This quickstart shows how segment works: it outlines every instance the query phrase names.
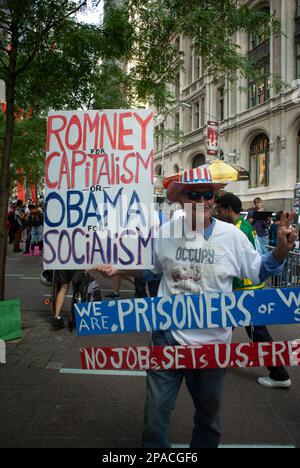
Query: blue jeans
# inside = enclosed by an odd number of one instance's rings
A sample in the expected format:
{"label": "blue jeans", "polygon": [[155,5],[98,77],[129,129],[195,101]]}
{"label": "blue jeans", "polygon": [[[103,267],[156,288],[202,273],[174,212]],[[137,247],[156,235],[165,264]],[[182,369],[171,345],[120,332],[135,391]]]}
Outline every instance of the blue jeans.
{"label": "blue jeans", "polygon": [[[175,406],[177,395],[184,377],[189,392],[193,399],[195,408],[194,427],[190,448],[218,448],[220,441],[220,409],[226,369],[202,369],[200,370],[149,371],[147,374],[147,392],[145,405],[143,439],[142,446],[146,448],[170,448],[170,421],[171,413]],[[160,345],[178,345],[170,332],[155,332],[152,336],[152,344],[157,346]]]}

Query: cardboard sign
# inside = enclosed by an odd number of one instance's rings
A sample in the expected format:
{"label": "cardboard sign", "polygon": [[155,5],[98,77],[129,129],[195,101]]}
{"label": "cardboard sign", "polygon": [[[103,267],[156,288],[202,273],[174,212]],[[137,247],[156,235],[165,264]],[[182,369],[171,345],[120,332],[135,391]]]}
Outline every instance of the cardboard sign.
{"label": "cardboard sign", "polygon": [[111,264],[119,268],[139,269],[152,267],[152,229],[149,208],[154,201],[153,194],[153,113],[147,110],[112,110],[108,111],[56,112],[48,115],[47,142],[47,151],[45,173],[46,194],[45,199],[44,250],[44,269],[88,269],[101,264]]}
{"label": "cardboard sign", "polygon": [[20,304],[19,300],[12,300],[8,301],[0,301],[0,339],[7,341],[17,339],[22,337],[21,323]]}
{"label": "cardboard sign", "polygon": [[77,334],[81,336],[113,334],[139,332],[197,329],[207,329],[233,327],[243,327],[251,325],[257,325],[300,324],[300,288],[289,289],[276,289],[243,291],[227,293],[207,293],[200,295],[180,295],[161,297],[99,302],[75,305]]}
{"label": "cardboard sign", "polygon": [[139,347],[81,348],[81,355],[82,368],[88,370],[163,370],[186,369],[233,368],[246,368],[280,366],[300,366],[300,340],[291,342],[221,344],[192,347],[193,346],[169,346]]}

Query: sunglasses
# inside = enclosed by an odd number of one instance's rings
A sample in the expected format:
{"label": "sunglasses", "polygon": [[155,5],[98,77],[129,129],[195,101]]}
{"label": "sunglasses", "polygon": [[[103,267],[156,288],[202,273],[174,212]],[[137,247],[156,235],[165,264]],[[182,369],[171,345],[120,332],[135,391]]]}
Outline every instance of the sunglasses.
{"label": "sunglasses", "polygon": [[201,192],[194,191],[186,192],[185,195],[190,201],[199,201],[203,198],[206,201],[212,200],[214,196],[214,191],[210,190]]}

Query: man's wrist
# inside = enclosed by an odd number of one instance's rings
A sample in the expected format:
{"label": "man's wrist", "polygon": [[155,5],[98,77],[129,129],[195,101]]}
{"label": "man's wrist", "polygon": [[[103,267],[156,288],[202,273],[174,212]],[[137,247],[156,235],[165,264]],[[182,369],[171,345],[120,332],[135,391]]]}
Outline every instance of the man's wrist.
{"label": "man's wrist", "polygon": [[288,256],[288,251],[284,252],[282,249],[278,249],[278,247],[276,247],[273,252],[273,255],[276,260],[279,264],[282,264],[287,256]]}

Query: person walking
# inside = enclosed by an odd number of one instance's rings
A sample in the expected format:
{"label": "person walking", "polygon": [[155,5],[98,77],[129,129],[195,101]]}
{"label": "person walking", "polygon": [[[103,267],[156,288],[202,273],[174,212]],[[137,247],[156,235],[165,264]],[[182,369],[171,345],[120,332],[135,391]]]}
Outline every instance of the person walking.
{"label": "person walking", "polygon": [[35,205],[31,205],[30,212],[27,223],[28,223],[28,226],[31,230],[30,234],[31,238],[31,255],[35,255],[35,247],[38,246],[39,251],[39,255],[42,255],[43,249],[43,213],[39,207],[38,209]]}
{"label": "person walking", "polygon": [[71,282],[73,286],[80,283],[82,281],[84,274],[84,270],[58,270],[54,272],[53,281],[56,281],[58,286],[58,291],[56,296],[55,307],[55,312],[52,321],[52,326],[54,330],[59,330],[65,328],[65,324],[62,315],[62,310],[66,296],[68,292]]}
{"label": "person walking", "polygon": [[276,213],[275,221],[271,224],[269,231],[269,246],[272,247],[276,247],[277,243],[277,231],[280,223],[280,219],[283,212],[284,211],[280,211]]}
{"label": "person walking", "polygon": [[[175,294],[198,294],[206,292],[219,292],[232,290],[233,277],[249,278],[255,283],[262,281],[267,277],[281,272],[284,259],[293,247],[296,236],[295,229],[289,228],[293,215],[284,214],[278,232],[278,244],[275,250],[261,257],[244,234],[234,226],[212,218],[216,194],[225,185],[213,182],[208,165],[196,169],[185,171],[178,182],[172,182],[168,188],[168,197],[170,201],[191,205],[191,216],[164,224],[161,229],[155,246],[156,260],[156,273],[162,273],[158,296],[169,296]],[[218,448],[221,436],[220,423],[220,413],[226,369],[213,369],[189,370],[180,369],[171,371],[153,370],[147,372],[147,387],[142,444],[144,448],[171,448],[170,435],[170,423],[171,413],[174,408],[178,392],[184,378],[195,407],[194,427],[190,445],[191,448]],[[152,333],[151,345],[171,346],[175,345],[196,346],[211,344],[230,343],[232,338],[232,327],[206,330],[201,329],[159,332]],[[121,272],[110,266],[103,266],[98,269],[107,277],[112,277]],[[204,229],[200,228],[198,222],[199,209],[202,209]],[[182,236],[171,236],[167,234],[178,232],[177,222],[182,226]]]}
{"label": "person walking", "polygon": [[261,253],[266,253],[267,249],[268,241],[267,233],[271,222],[271,213],[265,212],[262,199],[260,197],[256,197],[253,202],[254,203],[254,207],[248,210],[248,214],[247,219],[254,228],[257,234],[258,238],[260,242]]}
{"label": "person walking", "polygon": [[[256,242],[255,241],[256,233],[250,223],[241,216],[242,206],[242,202],[238,197],[231,193],[228,193],[217,199],[217,211],[220,221],[231,222],[247,236],[247,237],[255,249],[256,247]],[[268,376],[259,378],[258,383],[266,387],[279,388],[289,388],[291,384],[290,376],[284,367],[267,367],[271,374]],[[250,340],[254,342],[272,342],[274,341],[266,326],[250,326],[245,329]],[[251,280],[245,279],[233,278],[233,290],[239,291],[246,290],[253,290],[262,289],[265,287],[265,283],[253,284]],[[278,230],[281,216],[283,212],[280,212],[277,227]]]}
{"label": "person walking", "polygon": [[22,234],[25,217],[26,216],[25,211],[23,207],[23,202],[22,200],[18,200],[16,204],[16,208],[14,212],[13,227],[14,225],[14,245],[13,252],[22,252],[20,245]]}
{"label": "person walking", "polygon": [[11,203],[9,207],[8,213],[7,216],[7,222],[8,236],[9,244],[13,244],[14,240],[14,233],[15,235],[14,226],[14,215],[15,209],[16,207],[14,203]]}

